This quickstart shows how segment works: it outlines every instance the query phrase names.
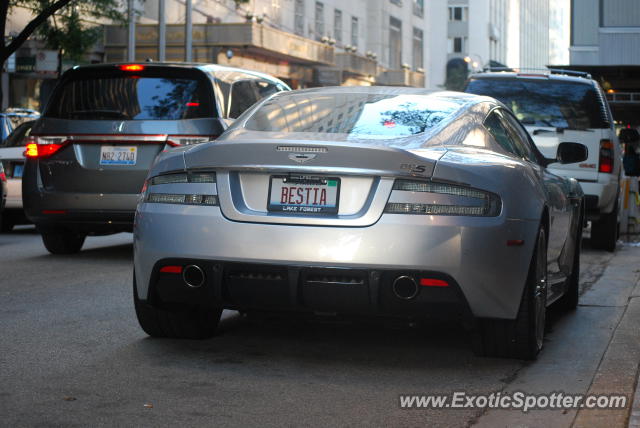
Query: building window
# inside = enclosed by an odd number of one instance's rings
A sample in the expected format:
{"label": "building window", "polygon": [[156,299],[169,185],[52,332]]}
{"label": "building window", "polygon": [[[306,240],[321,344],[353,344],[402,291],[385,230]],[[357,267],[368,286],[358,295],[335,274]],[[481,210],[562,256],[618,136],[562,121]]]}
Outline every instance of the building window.
{"label": "building window", "polygon": [[273,22],[277,24],[281,24],[281,3],[280,5],[281,0],[272,0],[271,3],[271,12],[270,14]]}
{"label": "building window", "polygon": [[324,6],[322,2],[317,1],[315,4],[315,37],[318,41],[325,35],[324,14]]}
{"label": "building window", "polygon": [[413,0],[413,14],[419,17],[423,17],[424,13],[424,0]]}
{"label": "building window", "polygon": [[390,16],[389,27],[389,67],[392,69],[400,69],[402,61],[402,22],[398,19]]}
{"label": "building window", "polygon": [[413,65],[414,69],[422,68],[424,67],[423,54],[424,56],[424,51],[423,30],[413,27]]}
{"label": "building window", "polygon": [[391,3],[396,5],[400,7],[402,7],[402,0],[390,0]]}
{"label": "building window", "polygon": [[305,13],[305,4],[304,0],[295,0],[294,9],[294,31],[296,35],[305,36],[305,17],[304,19]]}
{"label": "building window", "polygon": [[338,43],[342,43],[342,14],[341,10],[335,8],[334,13],[334,38]]}
{"label": "building window", "polygon": [[452,21],[467,21],[468,9],[468,7],[459,6],[455,6],[453,7],[449,7],[449,20]]}
{"label": "building window", "polygon": [[351,45],[355,47],[357,47],[359,42],[358,33],[359,29],[358,24],[358,18],[356,17],[352,17],[351,24]]}
{"label": "building window", "polygon": [[465,37],[454,37],[449,39],[448,53],[461,53],[465,52],[466,39],[468,39]]}

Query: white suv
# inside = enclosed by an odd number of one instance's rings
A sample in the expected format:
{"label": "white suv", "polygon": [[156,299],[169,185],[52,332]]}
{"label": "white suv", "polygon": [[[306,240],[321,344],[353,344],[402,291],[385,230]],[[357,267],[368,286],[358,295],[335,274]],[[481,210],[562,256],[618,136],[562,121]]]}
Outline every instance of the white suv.
{"label": "white suv", "polygon": [[618,234],[618,225],[620,188],[619,183],[622,172],[622,152],[615,130],[612,115],[603,90],[588,74],[561,70],[547,70],[543,72],[492,71],[473,74],[468,79],[465,92],[490,96],[499,100],[509,107],[529,132],[535,144],[545,157],[554,158],[560,142],[576,142],[588,146],[589,155],[586,161],[573,164],[553,164],[548,168],[556,174],[578,179],[585,194],[587,219],[592,221],[591,241],[594,247],[614,252]]}

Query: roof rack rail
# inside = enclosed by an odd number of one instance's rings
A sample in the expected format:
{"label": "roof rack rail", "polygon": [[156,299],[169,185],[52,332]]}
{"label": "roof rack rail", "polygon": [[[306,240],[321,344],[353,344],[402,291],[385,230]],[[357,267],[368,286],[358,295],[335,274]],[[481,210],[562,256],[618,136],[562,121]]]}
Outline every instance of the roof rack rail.
{"label": "roof rack rail", "polygon": [[587,72],[553,68],[522,68],[500,67],[485,67],[481,72],[496,72],[500,71],[507,72],[514,72],[518,73],[525,72],[542,72],[552,74],[564,75],[582,77],[590,79],[592,78],[591,74]]}

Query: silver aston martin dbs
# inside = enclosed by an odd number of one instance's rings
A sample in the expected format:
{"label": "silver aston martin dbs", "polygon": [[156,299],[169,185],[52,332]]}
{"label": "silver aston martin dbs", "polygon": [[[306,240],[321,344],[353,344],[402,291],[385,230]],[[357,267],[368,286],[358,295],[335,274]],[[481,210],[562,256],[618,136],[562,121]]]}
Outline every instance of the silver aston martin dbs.
{"label": "silver aston martin dbs", "polygon": [[433,317],[456,318],[476,329],[475,349],[481,354],[533,359],[542,346],[546,308],[554,302],[570,310],[577,305],[580,240],[583,220],[583,194],[577,181],[550,174],[548,164],[579,162],[587,157],[584,145],[562,142],[556,159],[544,159],[512,113],[494,99],[466,94],[399,88],[323,88],[275,94],[251,108],[215,142],[174,149],[162,153],[151,170],[137,208],[134,232],[134,302],[141,327],[152,336],[203,338],[213,336],[222,309],[291,311],[344,315],[372,315],[416,320]]}

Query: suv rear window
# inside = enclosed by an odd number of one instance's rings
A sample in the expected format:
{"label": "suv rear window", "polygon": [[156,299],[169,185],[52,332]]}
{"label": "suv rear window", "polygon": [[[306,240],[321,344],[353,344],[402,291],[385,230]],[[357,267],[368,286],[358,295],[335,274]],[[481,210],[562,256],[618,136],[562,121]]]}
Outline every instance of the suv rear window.
{"label": "suv rear window", "polygon": [[493,97],[504,103],[524,125],[576,129],[601,128],[608,128],[604,106],[594,86],[590,84],[586,84],[562,81],[513,78],[505,79],[497,78],[471,79],[465,90],[466,92]]}
{"label": "suv rear window", "polygon": [[174,72],[163,75],[156,70],[146,73],[126,74],[122,72],[111,72],[103,70],[98,73],[79,73],[64,81],[56,91],[44,116],[64,119],[113,120],[173,120],[216,117],[213,105],[211,84],[204,75],[200,78],[184,73],[178,75]]}

